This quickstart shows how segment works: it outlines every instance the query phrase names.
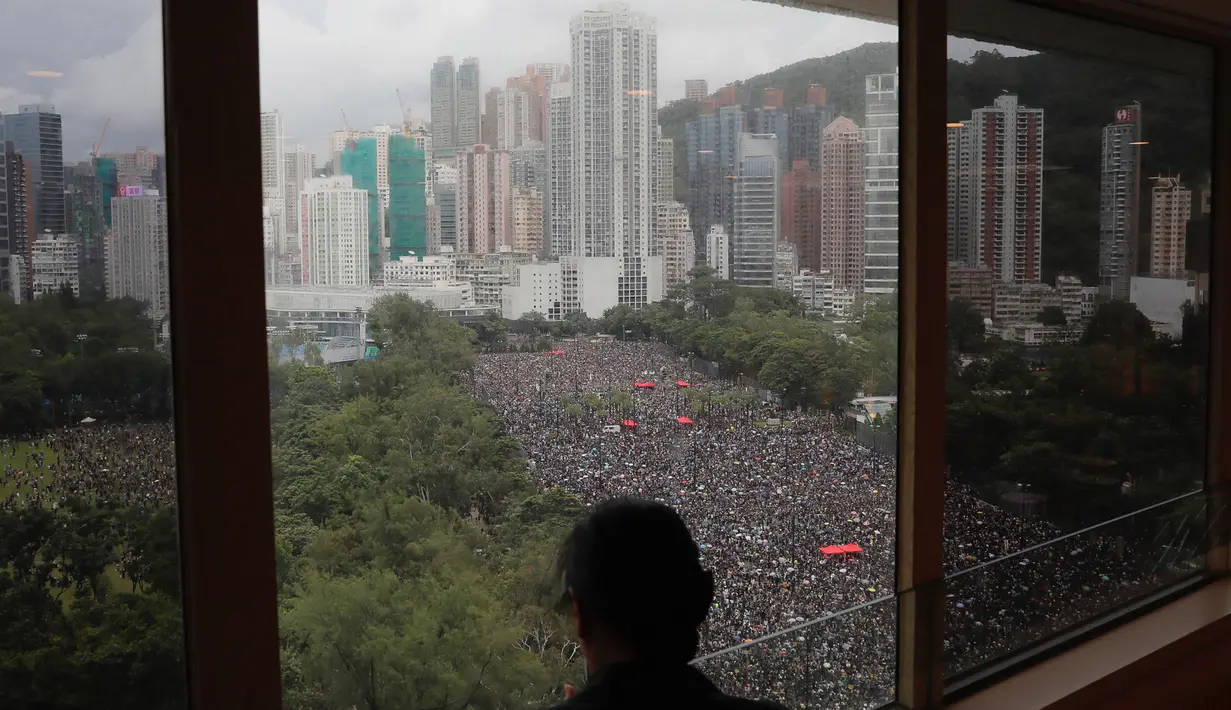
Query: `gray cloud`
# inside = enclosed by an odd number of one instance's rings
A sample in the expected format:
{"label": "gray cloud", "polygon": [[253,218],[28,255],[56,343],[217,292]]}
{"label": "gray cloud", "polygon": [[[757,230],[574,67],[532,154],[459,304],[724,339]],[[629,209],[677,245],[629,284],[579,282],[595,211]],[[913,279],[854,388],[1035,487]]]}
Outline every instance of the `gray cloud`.
{"label": "gray cloud", "polygon": [[[284,112],[287,136],[323,153],[328,131],[341,128],[340,110],[344,108],[353,127],[399,120],[395,89],[400,89],[415,116],[427,117],[429,68],[437,55],[479,56],[485,86],[498,86],[532,62],[569,60],[569,17],[599,3],[582,0],[447,0],[260,0],[262,98],[264,106]],[[0,110],[13,111],[18,103],[51,101],[65,117],[66,160],[83,159],[106,118],[113,119],[103,150],[128,150],[139,144],[160,150],[163,138],[160,10],[155,0],[0,0],[0,11],[9,27],[25,28],[0,49]],[[807,58],[829,55],[867,42],[896,39],[893,26],[747,0],[631,0],[630,6],[655,18],[658,26],[660,103],[681,97],[684,78],[706,78],[713,88]],[[31,68],[64,71],[59,79],[34,79],[25,75]]]}

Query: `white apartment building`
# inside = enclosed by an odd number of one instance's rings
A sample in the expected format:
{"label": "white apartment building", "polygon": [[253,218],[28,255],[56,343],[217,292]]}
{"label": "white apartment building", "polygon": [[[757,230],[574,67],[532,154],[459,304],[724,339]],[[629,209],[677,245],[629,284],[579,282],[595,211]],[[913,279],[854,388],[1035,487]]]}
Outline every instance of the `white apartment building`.
{"label": "white apartment building", "polygon": [[504,250],[499,252],[483,254],[458,254],[454,257],[457,265],[458,279],[468,280],[472,283],[475,305],[501,307],[503,288],[513,280],[518,266],[533,262],[533,254]]}
{"label": "white apartment building", "polygon": [[730,279],[730,240],[723,226],[715,224],[711,226],[706,236],[706,262],[714,271],[717,278]]}
{"label": "white apartment building", "polygon": [[653,156],[654,188],[654,198],[656,204],[674,200],[674,141],[661,135],[661,126],[656,126],[656,136]]}
{"label": "white apartment building", "polygon": [[1140,208],[1142,109],[1140,103],[1116,108],[1113,123],[1104,126],[1102,134],[1100,201],[1099,285],[1101,296],[1124,301],[1130,298],[1130,279],[1138,274],[1138,247],[1140,236],[1139,212]]}
{"label": "white apartment building", "polygon": [[657,35],[655,21],[622,3],[607,3],[574,16],[570,21],[572,108],[571,239],[570,256],[617,258],[617,302],[640,308],[654,301],[651,284],[661,275],[649,265],[655,203],[653,167],[657,124]]}
{"label": "white apartment building", "polygon": [[144,190],[142,194],[112,198],[112,227],[105,241],[106,294],[111,299],[130,297],[147,304],[151,317],[160,318],[169,313],[169,281],[167,247],[167,224],[166,201],[157,190]]}
{"label": "white apartment building", "polygon": [[514,187],[511,192],[511,244],[513,251],[527,253],[538,253],[543,248],[543,194],[536,188]]}
{"label": "white apartment building", "polygon": [[562,292],[562,274],[561,263],[557,261],[526,264],[518,266],[511,280],[503,289],[501,307],[503,318],[515,320],[531,312],[542,314],[547,320],[561,320],[565,315]]}
{"label": "white apartment building", "polygon": [[398,260],[385,262],[382,267],[383,279],[386,285],[396,282],[420,282],[459,281],[456,256],[402,256]]}
{"label": "white apartment building", "polygon": [[828,271],[814,272],[804,268],[791,279],[792,293],[808,310],[831,314],[833,307],[834,278]]}
{"label": "white apartment building", "polygon": [[740,285],[756,287],[772,287],[775,283],[775,262],[778,243],[779,197],[778,141],[774,134],[760,134],[740,133],[737,150],[737,163],[734,182],[734,230],[731,247],[732,256],[731,279]]}
{"label": "white apartment building", "polygon": [[1154,177],[1155,185],[1152,190],[1152,222],[1150,276],[1156,278],[1184,278],[1186,274],[1186,255],[1187,231],[1192,211],[1192,192],[1180,182],[1180,176],[1172,177]]}
{"label": "white apartment building", "polygon": [[30,265],[30,274],[32,282],[32,296],[36,299],[44,295],[58,293],[66,284],[76,296],[80,296],[80,287],[77,239],[71,235],[54,235],[47,234],[36,239],[31,246]]}
{"label": "white apartment building", "polygon": [[667,201],[656,204],[656,235],[654,253],[662,258],[662,280],[664,291],[676,284],[688,281],[689,274],[695,265],[695,239],[691,229],[688,207],[683,202]]}
{"label": "white apartment building", "polygon": [[708,96],[708,82],[704,79],[685,79],[685,99],[692,101],[700,101]]}
{"label": "white apartment building", "polygon": [[898,257],[899,126],[898,105],[899,76],[896,71],[891,74],[868,75],[865,79],[865,125],[863,131],[867,145],[866,154],[865,203],[865,257],[866,261],[865,292],[886,294],[895,292],[898,282]]}
{"label": "white apartment building", "polygon": [[370,284],[368,191],[354,188],[351,175],[309,179],[300,198],[303,214],[304,268],[307,274],[306,282],[318,286],[364,286]]}
{"label": "white apartment building", "polygon": [[262,173],[262,187],[268,193],[280,199],[285,199],[284,149],[283,116],[278,110],[261,111],[260,120],[260,130]]}
{"label": "white apartment building", "polygon": [[496,101],[497,143],[495,147],[506,150],[520,147],[529,142],[531,122],[530,111],[530,97],[528,93],[516,88],[508,88],[498,91]]}
{"label": "white apartment building", "polygon": [[556,257],[571,253],[573,243],[572,228],[573,213],[572,208],[572,89],[569,83],[551,84],[546,128],[547,176],[545,203],[547,215],[546,251],[549,256]]}

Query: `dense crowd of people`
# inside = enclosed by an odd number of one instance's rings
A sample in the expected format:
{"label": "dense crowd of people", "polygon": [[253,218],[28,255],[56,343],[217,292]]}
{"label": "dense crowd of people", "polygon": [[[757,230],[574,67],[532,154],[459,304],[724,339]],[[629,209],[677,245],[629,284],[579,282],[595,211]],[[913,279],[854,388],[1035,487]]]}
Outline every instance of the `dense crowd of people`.
{"label": "dense crowd of people", "polygon": [[45,432],[32,441],[0,440],[0,459],[5,461],[3,490],[8,491],[0,505],[7,509],[23,505],[40,505],[56,509],[69,497],[120,506],[159,506],[173,503],[176,495],[174,439],[170,423],[138,423],[108,424],[92,422]]}
{"label": "dense crowd of people", "polygon": [[[509,433],[520,442],[541,487],[562,487],[588,504],[621,494],[653,499],[675,506],[688,523],[716,580],[716,598],[702,635],[702,667],[727,691],[804,706],[877,707],[892,699],[896,650],[895,549],[896,461],[861,446],[843,423],[843,413],[783,412],[758,400],[752,390],[702,376],[657,343],[578,342],[549,353],[484,354],[477,363],[472,388],[504,417]],[[959,574],[946,589],[946,653],[950,671],[964,670],[1024,645],[1143,588],[1180,565],[1147,568],[1121,533],[1090,536],[1033,551],[1028,549],[1062,534],[1048,522],[1024,519],[980,500],[960,485],[946,491],[946,574]],[[861,551],[828,555],[820,548],[856,544]]]}
{"label": "dense crowd of people", "polygon": [[[476,397],[491,404],[521,446],[539,486],[564,488],[588,504],[624,494],[662,501],[675,507],[689,524],[716,581],[715,600],[702,634],[700,666],[727,691],[772,698],[793,706],[877,707],[892,699],[895,675],[897,600],[895,596],[896,462],[859,444],[846,425],[845,413],[781,411],[749,388],[694,372],[687,362],[656,343],[579,340],[551,352],[486,354],[478,357],[471,386]],[[1195,568],[1199,543],[1180,527],[1108,527],[1035,548],[1063,534],[1047,521],[1020,517],[984,501],[961,485],[950,485],[945,493],[946,657],[949,672],[962,671],[1020,648]],[[6,461],[0,508],[35,504],[57,510],[70,497],[127,507],[173,504],[175,493],[173,432],[169,423],[86,424],[46,432],[32,442],[0,441],[0,461]],[[854,546],[841,554],[821,548]]]}

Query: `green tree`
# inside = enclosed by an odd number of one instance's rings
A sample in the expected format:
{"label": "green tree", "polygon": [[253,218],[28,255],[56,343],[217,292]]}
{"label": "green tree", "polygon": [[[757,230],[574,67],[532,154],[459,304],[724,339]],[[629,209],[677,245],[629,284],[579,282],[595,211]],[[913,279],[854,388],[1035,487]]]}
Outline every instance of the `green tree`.
{"label": "green tree", "polygon": [[1113,300],[1100,304],[1087,327],[1082,341],[1086,344],[1104,343],[1121,347],[1138,347],[1147,345],[1154,340],[1154,334],[1149,321],[1132,302]]}
{"label": "green tree", "polygon": [[954,298],[949,300],[947,329],[950,348],[962,352],[978,352],[983,346],[985,335],[985,327],[984,318],[972,302],[963,298]]}
{"label": "green tree", "polygon": [[1037,319],[1042,325],[1049,326],[1058,326],[1062,327],[1067,325],[1067,317],[1061,307],[1052,305],[1044,307],[1038,314]]}

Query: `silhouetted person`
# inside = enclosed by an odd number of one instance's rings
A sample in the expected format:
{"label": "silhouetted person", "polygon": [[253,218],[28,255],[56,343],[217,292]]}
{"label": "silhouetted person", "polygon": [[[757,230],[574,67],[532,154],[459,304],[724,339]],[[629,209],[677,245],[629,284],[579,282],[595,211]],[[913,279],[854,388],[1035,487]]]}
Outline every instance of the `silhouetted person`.
{"label": "silhouetted person", "polygon": [[698,650],[700,628],[712,604],[714,583],[712,573],[701,567],[699,550],[683,520],[672,508],[658,503],[622,498],[599,503],[571,532],[561,549],[558,563],[565,585],[565,602],[569,604],[589,676],[588,684],[567,699],[555,708],[573,710],[668,708],[695,708],[703,710],[763,710],[780,707],[771,703],[737,698],[723,694],[701,672],[689,665]]}

